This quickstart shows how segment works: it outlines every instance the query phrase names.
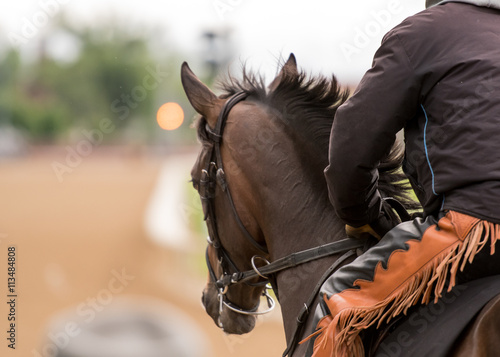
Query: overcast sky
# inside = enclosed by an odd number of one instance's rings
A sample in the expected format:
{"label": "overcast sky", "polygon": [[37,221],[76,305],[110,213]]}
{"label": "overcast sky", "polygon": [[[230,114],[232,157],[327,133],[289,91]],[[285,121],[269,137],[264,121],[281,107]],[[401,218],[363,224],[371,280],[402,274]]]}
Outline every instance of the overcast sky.
{"label": "overcast sky", "polygon": [[4,45],[17,35],[27,37],[23,33],[31,22],[36,32],[24,43],[20,44],[21,50],[28,52],[37,39],[47,28],[44,24],[45,20],[63,11],[72,22],[91,26],[110,17],[123,18],[132,28],[138,25],[158,28],[158,39],[167,39],[174,42],[177,48],[181,49],[192,62],[202,55],[201,32],[208,30],[222,31],[231,30],[232,35],[233,51],[239,61],[244,61],[271,77],[275,72],[276,60],[281,53],[286,58],[290,52],[294,52],[300,66],[314,73],[335,74],[344,82],[356,82],[369,67],[374,53],[385,33],[405,18],[424,9],[425,0],[361,0],[355,1],[315,0],[169,0],[163,1],[141,0],[22,0],[5,2],[0,13],[0,44]]}

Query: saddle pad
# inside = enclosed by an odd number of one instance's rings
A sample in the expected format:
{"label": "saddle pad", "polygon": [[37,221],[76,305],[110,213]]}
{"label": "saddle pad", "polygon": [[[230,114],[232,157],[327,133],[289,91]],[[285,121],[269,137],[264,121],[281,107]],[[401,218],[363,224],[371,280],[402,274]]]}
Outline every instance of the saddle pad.
{"label": "saddle pad", "polygon": [[500,294],[500,274],[456,286],[451,292],[444,294],[438,303],[418,307],[385,339],[381,342],[373,357],[444,357],[450,352],[460,334],[487,303],[496,296]]}

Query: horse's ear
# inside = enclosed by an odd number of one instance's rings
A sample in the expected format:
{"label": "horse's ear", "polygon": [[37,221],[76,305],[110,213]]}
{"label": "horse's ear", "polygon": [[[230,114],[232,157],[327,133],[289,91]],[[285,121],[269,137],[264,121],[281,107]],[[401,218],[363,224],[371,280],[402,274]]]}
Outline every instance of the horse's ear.
{"label": "horse's ear", "polygon": [[219,113],[222,107],[223,100],[219,99],[206,85],[201,82],[191,70],[186,62],[183,62],[181,69],[181,81],[185,92],[191,104],[196,111],[197,112],[206,118],[210,126],[214,127]]}
{"label": "horse's ear", "polygon": [[293,53],[291,53],[287,61],[282,68],[280,72],[276,77],[269,85],[268,87],[270,91],[272,91],[276,89],[281,81],[287,74],[290,75],[290,74],[294,75],[298,74],[297,64],[296,59]]}

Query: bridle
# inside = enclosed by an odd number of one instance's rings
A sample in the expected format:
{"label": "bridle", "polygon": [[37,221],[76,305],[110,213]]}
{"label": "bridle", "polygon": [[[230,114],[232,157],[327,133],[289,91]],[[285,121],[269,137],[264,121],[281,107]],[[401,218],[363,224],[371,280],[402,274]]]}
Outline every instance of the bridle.
{"label": "bridle", "polygon": [[[267,261],[262,255],[254,255],[251,260],[252,270],[240,271],[232,260],[222,244],[217,227],[217,222],[214,205],[215,189],[217,185],[221,188],[231,208],[232,214],[243,235],[250,244],[264,255],[268,254],[267,248],[256,240],[252,236],[244,225],[239,216],[226,180],[222,160],[221,149],[222,135],[230,111],[238,103],[246,99],[248,94],[244,92],[237,92],[226,101],[218,117],[213,130],[206,123],[205,130],[211,145],[208,154],[204,163],[198,188],[201,200],[208,232],[208,246],[206,252],[206,261],[211,281],[217,287],[219,306],[219,327],[224,329],[220,318],[224,306],[237,313],[247,315],[260,315],[270,312],[276,306],[273,298],[267,293],[268,283],[273,281],[272,277],[277,273],[310,261],[340,253],[344,253],[323,275],[298,315],[296,328],[293,337],[282,356],[286,356],[293,353],[307,318],[323,282],[346,260],[357,255],[356,251],[365,247],[366,242],[359,239],[347,238],[317,247],[298,252],[272,262]],[[226,294],[230,286],[242,283],[251,286],[265,286],[262,295],[267,299],[268,309],[264,311],[257,311],[259,305],[251,309],[244,309],[229,301]],[[209,246],[215,250],[223,274],[218,278],[210,262],[208,252]],[[261,260],[266,264],[257,268],[257,261]],[[277,289],[274,284],[277,297]]]}
{"label": "bridle", "polygon": [[[267,292],[267,287],[262,291],[268,302],[268,309],[264,311],[258,311],[258,305],[251,309],[244,309],[229,301],[226,294],[230,285],[240,282],[236,277],[240,272],[223,246],[219,235],[214,206],[215,188],[218,184],[226,196],[232,210],[233,216],[245,238],[259,251],[268,254],[267,248],[255,240],[243,224],[236,210],[233,199],[226,180],[222,159],[220,144],[222,139],[222,133],[230,110],[239,102],[246,98],[247,94],[243,92],[238,92],[227,100],[220,113],[215,127],[213,131],[207,124],[205,130],[212,144],[203,167],[199,184],[199,192],[209,235],[207,236],[208,246],[206,252],[206,261],[211,280],[216,286],[218,292],[219,310],[219,327],[223,329],[223,325],[220,318],[224,306],[237,313],[247,315],[261,315],[269,312],[275,308],[275,301]],[[223,272],[222,276],[218,279],[209,259],[208,250],[210,246],[216,251],[218,260]],[[245,284],[252,286],[262,286],[268,283],[267,279],[256,283],[249,283],[246,278]],[[234,275],[235,279],[228,278]]]}

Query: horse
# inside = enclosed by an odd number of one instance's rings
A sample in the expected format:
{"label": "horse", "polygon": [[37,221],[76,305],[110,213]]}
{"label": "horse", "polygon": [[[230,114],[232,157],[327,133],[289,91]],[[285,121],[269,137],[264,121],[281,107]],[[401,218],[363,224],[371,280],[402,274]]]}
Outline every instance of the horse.
{"label": "horse", "polygon": [[[184,61],[181,70],[182,85],[191,104],[200,117],[195,125],[201,148],[191,173],[193,187],[199,192],[209,234],[206,258],[209,276],[201,298],[206,312],[223,331],[230,334],[246,334],[254,328],[257,316],[265,312],[258,310],[262,295],[267,301],[269,310],[274,307],[274,301],[267,291],[270,282],[280,304],[287,346],[283,355],[302,356],[310,354],[310,345],[298,343],[314,331],[312,314],[321,297],[317,294],[322,282],[340,266],[352,262],[366,247],[366,242],[345,238],[344,225],[337,216],[328,198],[328,190],[322,172],[329,162],[327,157],[330,133],[335,111],[349,97],[349,92],[341,88],[335,77],[311,76],[298,69],[293,53],[271,83],[267,86],[263,78],[244,69],[242,79],[230,78],[222,84],[222,93],[219,97],[200,81]],[[454,332],[461,342],[453,344],[453,356],[470,356],[471,351],[482,350],[485,357],[500,347],[494,336],[500,331],[500,321],[493,317],[500,312],[500,295],[481,304],[481,310],[472,322],[464,322],[468,329]],[[415,208],[401,170],[403,154],[401,145],[396,145],[379,167],[379,189],[384,197],[396,197],[406,208]],[[394,325],[374,331],[367,347],[367,355],[384,356],[387,349],[394,351],[394,345],[384,348],[381,336],[397,336]],[[409,318],[402,316],[400,326]]]}

